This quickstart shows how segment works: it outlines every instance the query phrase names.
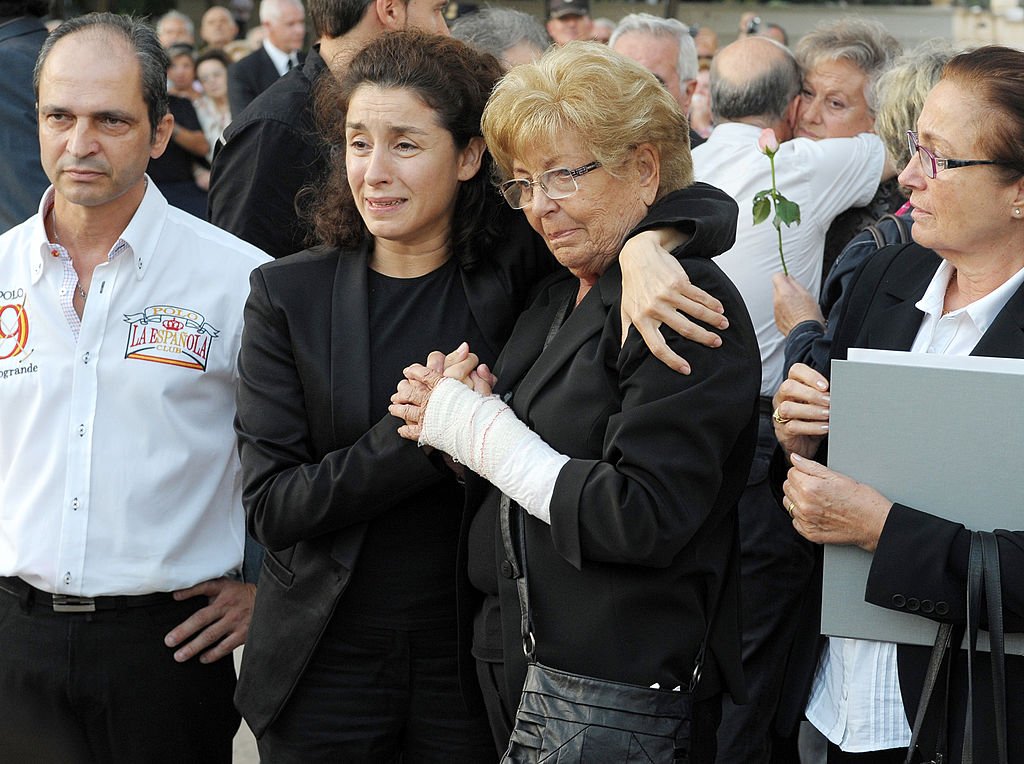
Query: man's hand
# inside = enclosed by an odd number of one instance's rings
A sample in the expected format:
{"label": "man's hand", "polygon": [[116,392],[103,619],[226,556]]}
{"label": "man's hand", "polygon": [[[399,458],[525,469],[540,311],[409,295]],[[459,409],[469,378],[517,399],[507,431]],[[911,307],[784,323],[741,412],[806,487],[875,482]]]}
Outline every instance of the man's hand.
{"label": "man's hand", "polygon": [[203,582],[187,589],[174,592],[175,600],[182,601],[198,596],[205,596],[209,598],[208,604],[166,635],[165,644],[171,648],[181,646],[174,654],[174,660],[184,662],[198,655],[201,663],[212,663],[230,654],[237,647],[245,642],[256,592],[256,586],[225,578],[220,578]]}

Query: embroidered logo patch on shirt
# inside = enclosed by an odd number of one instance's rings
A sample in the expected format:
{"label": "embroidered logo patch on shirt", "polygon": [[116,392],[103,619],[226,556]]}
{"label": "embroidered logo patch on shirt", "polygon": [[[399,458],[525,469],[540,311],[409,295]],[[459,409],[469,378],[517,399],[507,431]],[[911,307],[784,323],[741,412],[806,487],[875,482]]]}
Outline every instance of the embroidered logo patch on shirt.
{"label": "embroidered logo patch on shirt", "polygon": [[0,287],[0,361],[11,359],[15,359],[23,353],[27,346],[29,335],[29,320],[26,308],[26,291],[22,288],[5,289]]}
{"label": "embroidered logo patch on shirt", "polygon": [[219,331],[207,323],[203,315],[195,311],[168,305],[148,306],[142,313],[125,314],[124,319],[129,326],[125,358],[156,362],[205,371],[212,343],[219,336]]}

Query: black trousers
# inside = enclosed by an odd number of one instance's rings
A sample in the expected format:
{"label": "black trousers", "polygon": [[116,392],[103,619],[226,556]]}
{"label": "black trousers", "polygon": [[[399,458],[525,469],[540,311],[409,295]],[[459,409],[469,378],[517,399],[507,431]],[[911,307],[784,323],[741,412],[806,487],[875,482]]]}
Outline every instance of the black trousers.
{"label": "black trousers", "polygon": [[773,759],[773,720],[778,707],[789,654],[798,624],[799,603],[805,595],[814,567],[814,546],[795,533],[790,519],[773,494],[769,482],[769,464],[777,443],[767,407],[763,407],[759,421],[758,444],[748,483],[739,503],[738,512],[741,555],[742,641],[742,658],[749,703],[737,706],[727,697],[723,702],[722,722],[718,732],[718,764],[766,764],[770,761],[795,761],[795,751],[781,752]]}
{"label": "black trousers", "polygon": [[484,764],[498,760],[483,711],[468,712],[459,683],[457,633],[454,624],[440,628],[405,630],[368,626],[334,617],[284,710],[257,741],[261,759],[272,764],[375,764],[425,762],[441,764]]}
{"label": "black trousers", "polygon": [[0,590],[0,762],[31,762],[35,764],[122,764],[231,763],[232,739],[241,719],[231,703],[236,676],[230,657],[206,666],[194,659],[180,665],[173,658],[173,649],[164,646],[164,635],[204,605],[205,601],[172,602],[145,607],[87,613],[54,613],[52,609]]}
{"label": "black trousers", "polygon": [[906,749],[891,749],[859,753],[846,753],[830,742],[827,751],[827,764],[901,764],[905,761]]}

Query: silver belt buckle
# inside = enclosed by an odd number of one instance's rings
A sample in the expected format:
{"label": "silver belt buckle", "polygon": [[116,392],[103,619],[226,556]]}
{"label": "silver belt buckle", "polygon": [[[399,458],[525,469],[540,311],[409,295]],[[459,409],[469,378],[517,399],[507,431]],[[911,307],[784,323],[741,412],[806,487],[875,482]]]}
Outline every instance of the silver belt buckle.
{"label": "silver belt buckle", "polygon": [[53,611],[59,613],[71,613],[92,612],[96,612],[95,600],[91,598],[59,594],[52,594],[52,603]]}

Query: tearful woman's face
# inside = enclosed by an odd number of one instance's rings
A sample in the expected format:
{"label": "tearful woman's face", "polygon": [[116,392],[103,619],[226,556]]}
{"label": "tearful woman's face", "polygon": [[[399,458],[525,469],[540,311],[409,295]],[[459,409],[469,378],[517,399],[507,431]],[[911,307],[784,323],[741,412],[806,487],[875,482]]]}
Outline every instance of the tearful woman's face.
{"label": "tearful woman's face", "polygon": [[[657,168],[640,161],[639,155],[618,173],[621,177],[616,177],[600,167],[576,178],[577,191],[567,198],[551,199],[537,186],[533,186],[530,202],[522,209],[531,225],[543,238],[558,261],[578,277],[585,279],[596,278],[616,259],[629,231],[643,219],[657,191]],[[565,135],[552,146],[525,151],[513,162],[513,177],[532,180],[555,168],[577,169],[594,162],[595,156],[584,147],[588,144],[574,135]]]}
{"label": "tearful woman's face", "polygon": [[411,90],[363,85],[350,98],[345,127],[347,177],[358,210],[367,228],[374,237],[413,251],[445,245],[449,236],[460,182],[468,180],[479,172],[480,154],[471,143],[465,150],[457,147],[450,132],[442,126],[436,112]]}

